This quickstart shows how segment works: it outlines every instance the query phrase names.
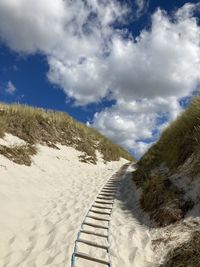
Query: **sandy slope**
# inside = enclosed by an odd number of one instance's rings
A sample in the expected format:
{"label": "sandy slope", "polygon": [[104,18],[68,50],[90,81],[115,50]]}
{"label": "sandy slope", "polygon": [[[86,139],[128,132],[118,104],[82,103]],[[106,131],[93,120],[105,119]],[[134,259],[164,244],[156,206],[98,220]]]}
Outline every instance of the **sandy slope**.
{"label": "sandy slope", "polygon": [[71,255],[75,239],[82,220],[86,212],[93,201],[99,189],[108,178],[120,168],[126,161],[112,162],[105,165],[101,159],[97,165],[88,164],[79,162],[78,157],[81,153],[70,147],[59,146],[60,150],[39,146],[39,153],[33,159],[33,163],[31,167],[17,165],[0,155],[0,237],[0,267],[46,267],[44,266],[55,267],[70,266]]}
{"label": "sandy slope", "polygon": [[138,206],[138,193],[134,184],[132,181],[132,173],[133,169],[130,166],[123,178],[122,182],[120,186],[117,194],[117,198],[113,211],[111,229],[111,258],[113,267],[153,267],[157,266],[154,260],[154,254],[151,247],[151,238],[148,226],[149,222],[148,218],[144,214]]}

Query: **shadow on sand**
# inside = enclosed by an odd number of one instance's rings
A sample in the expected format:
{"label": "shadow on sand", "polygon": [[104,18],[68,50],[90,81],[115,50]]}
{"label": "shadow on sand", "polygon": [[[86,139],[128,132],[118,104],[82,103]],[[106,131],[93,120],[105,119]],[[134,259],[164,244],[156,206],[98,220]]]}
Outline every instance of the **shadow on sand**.
{"label": "shadow on sand", "polygon": [[138,201],[140,196],[140,192],[136,187],[132,179],[132,173],[135,169],[130,170],[130,172],[128,168],[128,170],[124,175],[120,184],[116,195],[116,199],[120,202],[121,209],[130,214],[141,224],[151,228],[155,227],[154,223],[150,220],[148,215],[139,207],[139,203]]}

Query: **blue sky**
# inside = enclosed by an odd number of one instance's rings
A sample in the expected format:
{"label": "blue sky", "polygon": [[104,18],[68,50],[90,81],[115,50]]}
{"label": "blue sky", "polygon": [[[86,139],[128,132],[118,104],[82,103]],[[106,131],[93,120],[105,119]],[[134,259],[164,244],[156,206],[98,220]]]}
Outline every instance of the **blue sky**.
{"label": "blue sky", "polygon": [[114,141],[128,149],[135,155],[141,156],[158,137],[161,131],[186,107],[194,92],[198,93],[200,78],[198,71],[200,67],[200,43],[199,8],[198,1],[163,1],[127,0],[121,1],[113,0],[103,1],[89,0],[85,1],[77,0],[73,1],[49,0],[15,0],[1,0],[0,8],[0,100],[9,103],[16,102],[44,108],[65,111],[78,120],[96,128]]}

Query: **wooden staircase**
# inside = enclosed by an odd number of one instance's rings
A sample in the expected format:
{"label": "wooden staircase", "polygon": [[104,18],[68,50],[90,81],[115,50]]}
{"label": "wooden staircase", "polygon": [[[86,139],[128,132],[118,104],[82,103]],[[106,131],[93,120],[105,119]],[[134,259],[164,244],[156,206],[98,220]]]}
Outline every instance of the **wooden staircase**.
{"label": "wooden staircase", "polygon": [[[72,255],[71,263],[71,267],[83,267],[79,264],[78,266],[78,259],[84,260],[88,262],[94,262],[94,267],[102,266],[106,266],[111,267],[110,254],[110,241],[109,237],[110,225],[111,218],[114,201],[116,193],[122,177],[125,171],[128,167],[129,163],[122,166],[118,172],[111,177],[101,189],[93,203],[87,213],[81,225],[81,229],[78,233],[77,238],[75,241],[74,251]],[[80,251],[79,245],[80,243],[84,244],[84,245],[102,250],[104,252],[103,257],[99,257],[84,253],[85,252]],[[98,237],[99,241],[98,242],[91,241],[91,237],[93,238]],[[88,266],[85,263],[84,266]],[[82,236],[85,235],[84,239]]]}

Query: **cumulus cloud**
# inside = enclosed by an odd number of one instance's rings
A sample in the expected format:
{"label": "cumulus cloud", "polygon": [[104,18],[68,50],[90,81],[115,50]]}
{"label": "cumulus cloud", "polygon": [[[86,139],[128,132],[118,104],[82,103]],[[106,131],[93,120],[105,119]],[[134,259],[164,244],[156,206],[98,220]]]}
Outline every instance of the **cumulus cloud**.
{"label": "cumulus cloud", "polygon": [[141,100],[135,101],[126,101],[120,100],[114,105],[110,108],[108,108],[101,112],[95,114],[94,119],[92,123],[93,127],[97,128],[101,132],[107,135],[111,139],[117,143],[128,149],[134,148],[135,153],[139,156],[148,149],[151,144],[155,141],[159,134],[166,126],[166,122],[174,119],[180,113],[182,109],[178,102],[176,97],[171,97],[165,98],[157,97],[152,100],[145,98]]}
{"label": "cumulus cloud", "polygon": [[[10,48],[20,53],[32,54],[39,53],[46,55],[49,65],[48,79],[62,88],[68,97],[72,98],[76,105],[84,105],[97,102],[108,96],[116,100],[116,104],[112,107],[95,114],[92,124],[115,141],[129,148],[135,146],[140,155],[145,149],[146,139],[153,139],[156,133],[167,125],[168,121],[174,119],[181,110],[178,99],[190,95],[200,81],[200,28],[193,12],[198,9],[200,5],[186,4],[171,16],[159,9],[152,15],[151,29],[144,29],[137,37],[133,37],[129,31],[116,29],[117,22],[125,25],[128,19],[129,12],[128,7],[115,0],[100,1],[96,0],[88,0],[84,1],[78,0],[45,0],[41,1],[37,0],[0,0],[0,37]],[[149,1],[135,0],[138,7],[138,14],[142,12]]]}
{"label": "cumulus cloud", "polygon": [[115,99],[124,98],[125,100],[145,97],[152,98],[159,96],[173,96],[182,97],[190,94],[200,80],[200,74],[198,70],[200,66],[200,49],[199,45],[200,35],[200,30],[195,18],[191,16],[194,5],[186,5],[183,9],[178,11],[175,15],[173,20],[162,11],[158,10],[152,17],[152,26],[150,31],[144,30],[135,40],[131,35],[128,39],[123,37],[123,33],[112,31],[109,27],[109,38],[110,42],[104,42],[104,46],[107,45],[107,55],[105,56],[103,52],[104,47],[100,45],[100,39],[96,38],[98,45],[93,43],[95,47],[98,47],[98,52],[93,51],[85,57],[74,60],[68,60],[68,57],[61,60],[54,57],[49,59],[50,65],[49,80],[61,85],[70,97],[74,98],[78,104],[86,104],[92,102],[99,101],[111,91]]}
{"label": "cumulus cloud", "polygon": [[12,95],[14,94],[17,89],[14,84],[10,81],[8,81],[6,87],[5,91],[6,91],[7,94]]}

